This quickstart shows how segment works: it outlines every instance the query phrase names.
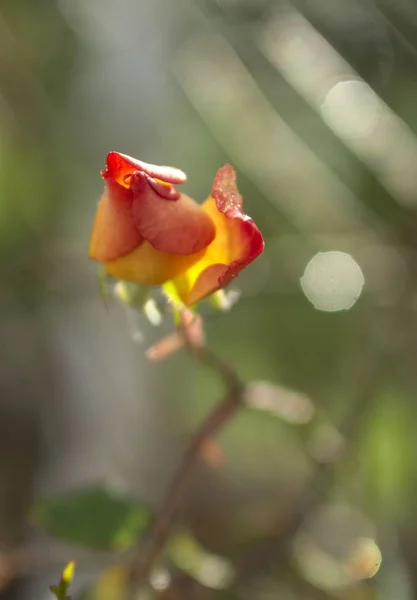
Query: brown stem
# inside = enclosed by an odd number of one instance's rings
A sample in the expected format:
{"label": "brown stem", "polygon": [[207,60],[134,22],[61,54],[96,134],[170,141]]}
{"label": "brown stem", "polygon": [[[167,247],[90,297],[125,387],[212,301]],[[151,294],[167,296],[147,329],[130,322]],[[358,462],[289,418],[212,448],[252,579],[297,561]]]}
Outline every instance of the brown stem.
{"label": "brown stem", "polygon": [[183,334],[187,349],[193,357],[213,370],[223,379],[228,392],[226,396],[216,405],[203,421],[193,435],[184,454],[179,467],[175,473],[166,493],[161,510],[156,516],[148,538],[144,545],[132,561],[130,569],[128,587],[128,597],[134,597],[136,590],[147,581],[152,568],[164,548],[176,519],[183,500],[191,482],[194,467],[204,445],[228,423],[242,404],[243,398],[244,385],[235,371],[219,357],[205,346],[193,343],[192,338],[188,336],[186,327]]}

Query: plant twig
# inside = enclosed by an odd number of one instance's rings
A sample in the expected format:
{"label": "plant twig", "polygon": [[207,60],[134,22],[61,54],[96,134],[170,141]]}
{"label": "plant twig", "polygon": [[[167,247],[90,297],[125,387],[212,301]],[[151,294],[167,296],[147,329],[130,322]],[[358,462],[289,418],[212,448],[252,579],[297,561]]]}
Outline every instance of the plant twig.
{"label": "plant twig", "polygon": [[[188,351],[194,358],[214,371],[223,379],[227,392],[225,396],[212,410],[205,418],[191,438],[187,448],[168,488],[160,511],[156,516],[148,538],[138,551],[131,563],[128,584],[128,598],[134,597],[135,591],[146,582],[155,562],[163,550],[168,539],[186,493],[190,485],[195,464],[205,444],[227,424],[235,414],[243,402],[244,384],[234,369],[205,345],[201,317],[193,315],[191,322],[189,313],[185,312],[182,316],[180,331]],[[195,335],[196,327],[200,329],[199,334]]]}

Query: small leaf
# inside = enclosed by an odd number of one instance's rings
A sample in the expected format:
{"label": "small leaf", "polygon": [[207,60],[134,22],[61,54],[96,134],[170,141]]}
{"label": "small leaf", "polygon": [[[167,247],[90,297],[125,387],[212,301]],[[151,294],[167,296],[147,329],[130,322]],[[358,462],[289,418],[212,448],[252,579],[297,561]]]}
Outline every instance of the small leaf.
{"label": "small leaf", "polygon": [[147,529],[151,516],[149,511],[140,503],[100,487],[93,487],[85,489],[73,491],[38,501],[33,508],[33,520],[36,525],[44,529],[53,537],[77,544],[99,549],[105,549],[126,548],[133,544],[139,535]]}
{"label": "small leaf", "polygon": [[53,585],[49,587],[51,591],[58,600],[71,600],[67,593],[72,582],[74,571],[75,565],[75,561],[71,561],[66,567],[62,573],[60,580],[58,585]]}

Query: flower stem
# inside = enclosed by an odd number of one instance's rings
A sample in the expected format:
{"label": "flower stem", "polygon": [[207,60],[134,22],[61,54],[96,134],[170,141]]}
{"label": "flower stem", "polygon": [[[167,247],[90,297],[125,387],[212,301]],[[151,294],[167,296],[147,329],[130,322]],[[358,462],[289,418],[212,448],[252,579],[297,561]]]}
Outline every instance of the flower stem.
{"label": "flower stem", "polygon": [[182,505],[186,493],[190,486],[194,469],[201,451],[209,440],[221,430],[233,417],[243,403],[244,384],[234,369],[205,345],[195,344],[192,337],[187,335],[188,327],[183,327],[182,332],[188,352],[197,360],[217,373],[223,380],[227,389],[227,394],[209,413],[192,436],[187,448],[168,488],[160,511],[156,516],[147,540],[131,562],[127,590],[127,598],[134,598],[137,590],[146,582],[155,563],[165,546]]}

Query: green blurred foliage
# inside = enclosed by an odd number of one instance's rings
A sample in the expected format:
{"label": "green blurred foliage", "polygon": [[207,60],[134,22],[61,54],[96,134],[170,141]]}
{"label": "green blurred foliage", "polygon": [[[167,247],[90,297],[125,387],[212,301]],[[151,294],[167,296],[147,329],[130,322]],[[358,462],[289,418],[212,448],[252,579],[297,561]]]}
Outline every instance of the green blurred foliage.
{"label": "green blurred foliage", "polygon": [[150,513],[143,505],[120,494],[116,494],[102,487],[97,487],[88,489],[76,490],[53,497],[38,500],[32,508],[32,518],[33,522],[54,537],[64,541],[99,549],[123,549],[132,545],[138,537],[146,531],[150,522]]}

